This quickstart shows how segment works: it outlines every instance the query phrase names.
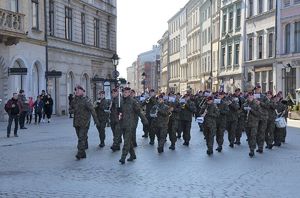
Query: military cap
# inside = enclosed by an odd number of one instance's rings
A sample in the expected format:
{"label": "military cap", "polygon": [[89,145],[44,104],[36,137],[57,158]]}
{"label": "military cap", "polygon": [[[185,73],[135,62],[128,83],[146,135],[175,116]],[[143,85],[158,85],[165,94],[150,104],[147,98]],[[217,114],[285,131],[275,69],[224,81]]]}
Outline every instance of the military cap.
{"label": "military cap", "polygon": [[154,89],[151,89],[150,92],[155,92]]}
{"label": "military cap", "polygon": [[105,91],[99,91],[99,94],[105,94]]}
{"label": "military cap", "polygon": [[78,85],[77,85],[75,89],[75,91],[78,89],[83,90],[81,91],[85,92],[85,90],[82,86]]}
{"label": "military cap", "polygon": [[126,87],[122,90],[127,91],[129,90],[130,92],[131,88],[130,87]]}
{"label": "military cap", "polygon": [[240,90],[240,88],[236,88],[235,91],[235,92],[239,92]]}
{"label": "military cap", "polygon": [[213,100],[213,97],[211,96],[209,96],[205,99],[208,101]]}
{"label": "military cap", "polygon": [[131,92],[135,93],[135,90],[133,89],[131,89]]}

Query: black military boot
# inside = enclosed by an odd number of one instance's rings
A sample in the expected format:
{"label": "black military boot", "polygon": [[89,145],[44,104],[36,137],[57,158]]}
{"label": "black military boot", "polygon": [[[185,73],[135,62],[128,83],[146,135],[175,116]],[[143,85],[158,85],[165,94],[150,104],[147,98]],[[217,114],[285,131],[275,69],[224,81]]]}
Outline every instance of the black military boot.
{"label": "black military boot", "polygon": [[260,148],[255,151],[261,154],[263,153],[263,149]]}
{"label": "black military boot", "polygon": [[119,161],[122,165],[125,164],[125,159],[121,158]]}
{"label": "black military boot", "polygon": [[150,140],[149,144],[152,145],[154,145],[154,141],[152,140]]}
{"label": "black military boot", "polygon": [[272,143],[271,145],[268,145],[264,148],[270,149],[270,151],[273,147]]}
{"label": "black military boot", "polygon": [[251,150],[249,154],[249,155],[251,158],[254,157],[255,153],[254,155],[254,150]]}
{"label": "black military boot", "polygon": [[88,148],[88,142],[86,142],[85,146],[85,150],[89,149]]}
{"label": "black military boot", "polygon": [[7,138],[11,137],[10,136],[10,134],[7,134]]}
{"label": "black military boot", "polygon": [[186,140],[183,144],[183,145],[188,146],[189,146],[189,142],[186,142]]}
{"label": "black military boot", "polygon": [[180,139],[181,139],[181,135],[177,135],[177,138]]}
{"label": "black military boot", "polygon": [[103,143],[102,141],[99,145],[100,148],[103,148],[105,145],[104,141]]}
{"label": "black military boot", "polygon": [[86,158],[86,154],[87,153],[83,152],[84,153],[78,152],[76,156],[75,156],[77,159],[78,160]]}
{"label": "black military boot", "polygon": [[135,154],[134,156],[130,156],[127,160],[127,161],[131,162],[135,160],[136,158]]}
{"label": "black military boot", "polygon": [[133,144],[134,149],[135,148],[137,147],[137,143],[135,141]]}
{"label": "black military boot", "polygon": [[149,135],[145,134],[141,137],[146,138],[148,138],[148,136]]}
{"label": "black military boot", "polygon": [[231,142],[229,146],[232,148],[234,148],[234,144],[232,143]]}
{"label": "black military boot", "polygon": [[220,152],[222,151],[222,146],[218,146],[218,148],[216,149],[219,153]]}
{"label": "black military boot", "polygon": [[14,134],[14,137],[18,137],[18,135],[16,134]]}
{"label": "black military boot", "polygon": [[164,152],[163,147],[159,147],[157,148],[158,152],[159,153],[160,153]]}
{"label": "black military boot", "polygon": [[207,151],[207,155],[209,155],[209,156],[213,154],[213,150],[209,149]]}
{"label": "black military boot", "polygon": [[171,150],[175,150],[175,144],[173,144],[168,148]]}

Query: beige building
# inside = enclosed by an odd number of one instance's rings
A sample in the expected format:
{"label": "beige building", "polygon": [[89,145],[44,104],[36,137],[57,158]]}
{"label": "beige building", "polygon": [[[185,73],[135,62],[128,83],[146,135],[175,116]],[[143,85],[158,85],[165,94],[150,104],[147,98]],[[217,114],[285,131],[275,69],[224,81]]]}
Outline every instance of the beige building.
{"label": "beige building", "polygon": [[186,91],[188,88],[188,78],[187,74],[188,69],[187,54],[187,12],[186,5],[185,7],[181,9],[180,16],[180,86],[179,84],[180,89],[178,91],[182,94],[186,93]]}
{"label": "beige building", "polygon": [[169,76],[168,72],[169,64],[169,33],[170,32],[166,31],[158,42],[158,43],[160,46],[160,64],[161,68],[160,73],[160,80],[159,89],[162,91],[160,92],[165,92],[165,93],[169,91]]}

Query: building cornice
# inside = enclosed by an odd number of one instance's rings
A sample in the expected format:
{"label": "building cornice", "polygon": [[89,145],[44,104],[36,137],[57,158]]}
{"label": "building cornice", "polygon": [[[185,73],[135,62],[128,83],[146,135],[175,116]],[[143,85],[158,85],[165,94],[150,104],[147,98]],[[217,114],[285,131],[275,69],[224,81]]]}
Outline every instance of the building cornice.
{"label": "building cornice", "polygon": [[276,12],[275,13],[275,9],[272,9],[272,10],[265,12],[264,12],[260,14],[249,17],[246,17],[245,21],[247,22],[245,23],[250,23],[254,21],[262,20],[270,17],[273,15],[275,16]]}

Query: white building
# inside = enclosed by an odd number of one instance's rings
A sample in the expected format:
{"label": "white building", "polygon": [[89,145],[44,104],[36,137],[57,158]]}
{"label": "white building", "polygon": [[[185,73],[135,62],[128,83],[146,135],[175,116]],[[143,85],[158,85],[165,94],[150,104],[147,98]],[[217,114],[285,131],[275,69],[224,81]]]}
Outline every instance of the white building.
{"label": "white building", "polygon": [[180,89],[177,91],[180,91],[181,94],[184,94],[188,88],[187,81],[188,83],[188,78],[187,74],[188,70],[187,53],[187,11],[186,6],[181,10],[180,15],[180,86],[179,84]]}
{"label": "white building", "polygon": [[56,102],[54,106],[57,114],[64,114],[68,109],[68,94],[73,93],[76,84],[81,84],[86,90],[87,95],[95,99],[99,90],[103,90],[103,85],[104,81],[113,81],[112,73],[114,68],[110,59],[116,50],[116,0],[47,0],[46,10],[48,31],[48,70],[53,72],[53,70],[62,72],[61,78],[48,78],[48,92],[52,94]]}
{"label": "white building", "polygon": [[134,66],[134,62],[132,65],[133,66],[127,67],[127,78],[126,78],[128,86],[133,89],[135,89],[135,75],[136,77],[135,72],[136,74],[135,70],[136,71]]}
{"label": "white building", "polygon": [[[284,96],[287,96],[288,93],[291,93],[295,98],[295,89],[300,88],[300,0],[282,0],[278,1],[277,18],[277,39],[276,64],[274,68],[275,73],[274,80],[275,85],[274,86],[275,91],[283,91]],[[290,64],[291,68],[288,67]]]}
{"label": "white building", "polygon": [[[3,120],[6,114],[3,110],[3,106],[6,101],[11,98],[13,93],[23,89],[27,97],[35,97],[40,94],[43,89],[46,89],[45,73],[46,69],[46,53],[45,46],[46,46],[44,29],[44,1],[26,0],[0,0],[0,65],[1,69],[0,86],[0,97],[3,101],[2,106],[0,109],[0,119]],[[23,68],[23,75],[16,75],[16,73],[9,72],[11,68]]]}
{"label": "white building", "polygon": [[246,0],[241,1],[239,0],[225,0],[221,2],[220,21],[221,25],[220,26],[220,58],[219,77],[220,83],[224,87],[224,91],[229,92],[233,92],[235,88],[244,88],[244,84],[245,80],[243,64],[244,56],[241,49],[244,49],[244,32],[245,10],[245,4]]}
{"label": "white building", "polygon": [[169,64],[169,33],[170,32],[166,31],[158,42],[158,43],[160,46],[161,51],[160,54],[160,63],[161,67],[160,74],[160,82],[159,87],[162,93],[163,92],[168,92],[169,82],[168,68]]}

